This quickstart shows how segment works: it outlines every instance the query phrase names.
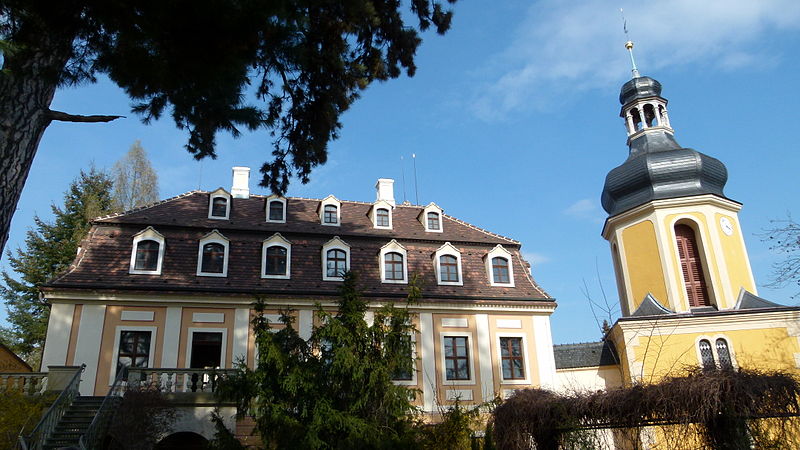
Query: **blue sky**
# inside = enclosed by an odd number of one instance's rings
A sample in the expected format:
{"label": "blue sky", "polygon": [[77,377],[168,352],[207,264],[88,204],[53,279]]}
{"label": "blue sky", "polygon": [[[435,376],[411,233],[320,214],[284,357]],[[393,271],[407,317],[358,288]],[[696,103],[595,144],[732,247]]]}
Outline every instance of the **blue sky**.
{"label": "blue sky", "polygon": [[[730,173],[725,195],[744,204],[740,217],[760,295],[781,303],[798,304],[790,296],[795,290],[761,287],[770,280],[771,265],[780,259],[757,237],[771,222],[791,212],[800,217],[798,172],[800,147],[797,140],[800,67],[800,2],[735,0],[638,2],[589,0],[580,2],[504,0],[500,2],[458,2],[452,29],[444,38],[427,32],[417,58],[417,75],[371,86],[344,116],[340,139],[331,144],[328,164],[316,170],[309,185],[292,184],[288,195],[321,198],[332,193],[341,199],[372,201],[377,177],[395,177],[397,200],[403,200],[402,166],[406,176],[405,197],[414,202],[411,154],[416,153],[420,203],[437,202],[446,213],[522,242],[534,277],[560,304],[552,320],[554,343],[596,340],[601,336],[583,289],[585,283],[593,300],[603,305],[602,285],[610,305],[618,302],[607,242],[599,235],[606,215],[598,202],[606,173],[627,158],[626,135],[619,115],[618,89],[630,76],[619,8],[624,7],[640,71],[661,81],[670,107],[670,118],[679,143],[723,160]],[[218,159],[197,162],[182,148],[187,136],[166,119],[145,127],[129,110],[129,100],[113,84],[103,80],[96,84],[58,91],[53,108],[79,114],[125,114],[129,118],[109,124],[53,124],[44,135],[13,223],[8,249],[20,245],[35,213],[48,218],[50,202],[60,202],[64,191],[80,169],[92,164],[109,169],[138,138],[148,152],[160,178],[161,198],[196,189],[230,188],[232,165],[252,166],[251,189],[258,194],[257,169],[269,156],[269,137],[263,131],[234,140],[222,134],[218,140]]]}

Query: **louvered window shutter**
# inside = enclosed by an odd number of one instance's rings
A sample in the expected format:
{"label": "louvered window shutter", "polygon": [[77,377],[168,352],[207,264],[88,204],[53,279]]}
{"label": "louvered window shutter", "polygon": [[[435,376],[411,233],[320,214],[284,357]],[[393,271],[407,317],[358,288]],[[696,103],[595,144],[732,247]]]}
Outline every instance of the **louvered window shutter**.
{"label": "louvered window shutter", "polygon": [[680,224],[675,226],[675,230],[676,238],[686,291],[689,301],[691,307],[709,306],[710,302],[707,290],[707,285],[705,279],[694,230],[687,225]]}

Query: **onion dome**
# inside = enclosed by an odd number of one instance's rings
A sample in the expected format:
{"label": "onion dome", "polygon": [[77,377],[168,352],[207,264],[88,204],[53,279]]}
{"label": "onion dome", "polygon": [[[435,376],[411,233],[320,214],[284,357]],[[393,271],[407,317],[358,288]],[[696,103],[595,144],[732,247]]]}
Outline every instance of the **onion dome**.
{"label": "onion dome", "polygon": [[662,85],[656,80],[646,76],[642,76],[640,77],[633,78],[622,86],[619,98],[620,103],[624,105],[634,100],[651,97],[661,97]]}

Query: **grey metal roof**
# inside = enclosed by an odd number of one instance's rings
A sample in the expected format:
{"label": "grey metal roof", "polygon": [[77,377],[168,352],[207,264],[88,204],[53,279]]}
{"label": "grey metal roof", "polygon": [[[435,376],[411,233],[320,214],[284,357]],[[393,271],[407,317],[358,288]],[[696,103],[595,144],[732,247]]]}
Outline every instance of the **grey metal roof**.
{"label": "grey metal roof", "polygon": [[645,297],[642,302],[636,310],[631,316],[637,317],[644,316],[650,316],[674,314],[674,312],[661,305],[649,292]]}
{"label": "grey metal roof", "polygon": [[742,288],[740,291],[739,297],[734,309],[751,309],[772,308],[785,306],[767,300],[749,292]]}
{"label": "grey metal roof", "polygon": [[658,80],[645,76],[631,79],[622,86],[619,98],[621,104],[624,105],[632,101],[637,99],[657,96],[661,96],[662,87]]}
{"label": "grey metal roof", "polygon": [[612,343],[608,341],[595,342],[553,345],[553,347],[556,369],[564,369],[615,365],[619,363],[615,350]]}

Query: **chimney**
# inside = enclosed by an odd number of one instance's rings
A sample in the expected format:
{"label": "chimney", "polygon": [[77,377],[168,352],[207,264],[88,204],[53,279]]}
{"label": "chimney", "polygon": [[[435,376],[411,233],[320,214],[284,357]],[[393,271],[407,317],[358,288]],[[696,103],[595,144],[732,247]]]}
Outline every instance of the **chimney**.
{"label": "chimney", "polygon": [[394,180],[386,178],[381,178],[377,180],[376,186],[377,196],[376,201],[385,201],[391,205],[396,206],[393,189]]}
{"label": "chimney", "polygon": [[249,177],[250,167],[232,167],[233,177],[233,181],[231,191],[233,198],[242,198],[246,199],[249,198]]}

